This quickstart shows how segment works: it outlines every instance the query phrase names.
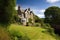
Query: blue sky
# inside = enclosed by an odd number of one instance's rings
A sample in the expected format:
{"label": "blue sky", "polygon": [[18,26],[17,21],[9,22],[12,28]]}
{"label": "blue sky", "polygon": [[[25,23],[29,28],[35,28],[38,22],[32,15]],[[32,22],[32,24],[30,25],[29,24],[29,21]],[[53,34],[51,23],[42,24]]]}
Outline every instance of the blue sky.
{"label": "blue sky", "polygon": [[[31,8],[31,9],[34,13],[36,15],[40,17],[40,18],[44,18],[44,13],[45,9],[46,9],[51,6],[56,6],[60,7],[60,0],[17,0],[16,5],[20,5],[22,9],[23,8],[24,9]],[[17,9],[17,6],[16,7]]]}

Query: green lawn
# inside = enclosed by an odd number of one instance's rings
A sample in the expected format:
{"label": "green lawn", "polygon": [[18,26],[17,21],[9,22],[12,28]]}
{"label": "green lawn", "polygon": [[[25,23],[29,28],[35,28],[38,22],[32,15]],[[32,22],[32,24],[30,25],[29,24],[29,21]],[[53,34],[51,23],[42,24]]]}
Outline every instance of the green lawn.
{"label": "green lawn", "polygon": [[18,35],[18,36],[22,35],[23,36],[27,36],[27,37],[31,39],[29,40],[56,40],[55,37],[54,37],[51,35],[47,33],[46,34],[46,29],[45,29],[38,27],[28,27],[27,25],[27,27],[15,24],[12,24],[9,28],[9,32],[13,35]]}

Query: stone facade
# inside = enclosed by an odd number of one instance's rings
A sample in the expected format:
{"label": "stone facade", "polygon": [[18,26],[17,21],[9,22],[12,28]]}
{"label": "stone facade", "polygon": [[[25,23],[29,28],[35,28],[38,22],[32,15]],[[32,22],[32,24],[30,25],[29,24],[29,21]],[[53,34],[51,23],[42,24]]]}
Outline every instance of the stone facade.
{"label": "stone facade", "polygon": [[29,9],[31,8],[29,8],[25,10],[21,9],[19,5],[18,8],[18,16],[21,20],[21,23],[24,25],[28,24],[26,23],[29,22],[29,19],[33,20],[30,22],[34,23],[34,15],[32,11]]}

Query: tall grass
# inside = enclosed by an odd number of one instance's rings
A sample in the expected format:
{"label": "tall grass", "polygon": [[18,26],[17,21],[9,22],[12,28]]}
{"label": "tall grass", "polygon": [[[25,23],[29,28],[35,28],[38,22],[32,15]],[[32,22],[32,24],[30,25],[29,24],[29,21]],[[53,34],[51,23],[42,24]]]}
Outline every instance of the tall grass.
{"label": "tall grass", "polygon": [[11,40],[11,38],[9,34],[5,29],[6,28],[0,27],[0,40]]}

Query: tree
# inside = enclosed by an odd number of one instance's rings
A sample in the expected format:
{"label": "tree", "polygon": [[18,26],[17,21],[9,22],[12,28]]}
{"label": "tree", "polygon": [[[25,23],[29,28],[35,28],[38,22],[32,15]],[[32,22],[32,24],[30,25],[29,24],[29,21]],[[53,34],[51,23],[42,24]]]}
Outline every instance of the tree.
{"label": "tree", "polygon": [[54,6],[47,8],[44,14],[45,14],[45,21],[46,23],[55,24],[60,24],[60,8],[55,6]]}
{"label": "tree", "polygon": [[34,18],[36,23],[40,23],[41,21],[41,19],[37,16],[35,14]]}
{"label": "tree", "polygon": [[0,0],[0,24],[9,24],[13,19],[13,15],[14,17],[15,12],[16,0]]}
{"label": "tree", "polygon": [[29,19],[29,23],[32,23],[32,19],[30,17]]}

